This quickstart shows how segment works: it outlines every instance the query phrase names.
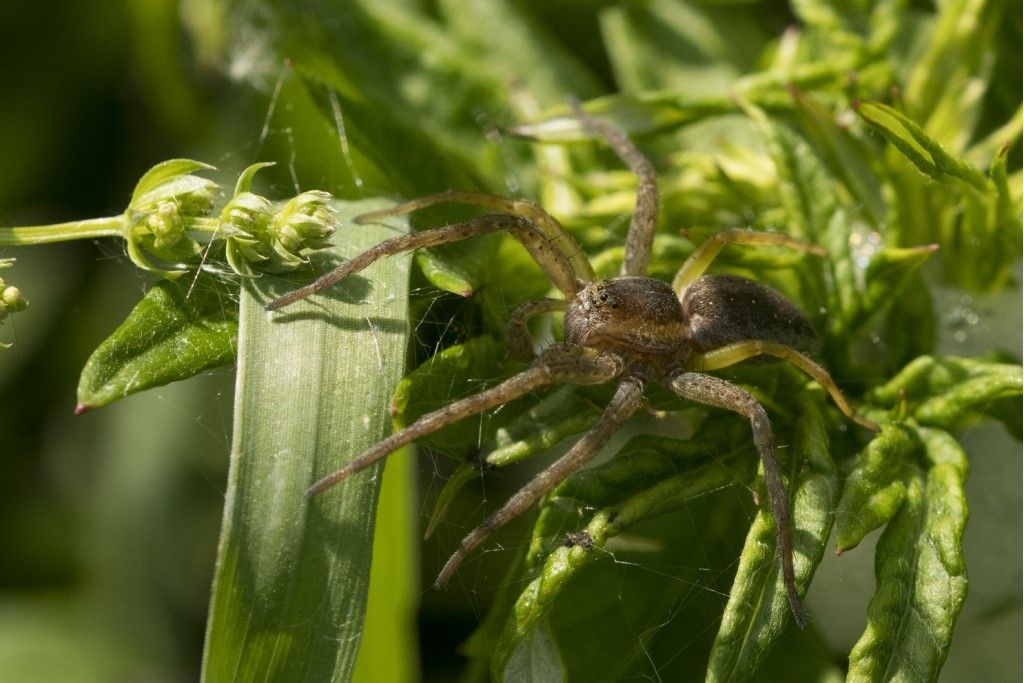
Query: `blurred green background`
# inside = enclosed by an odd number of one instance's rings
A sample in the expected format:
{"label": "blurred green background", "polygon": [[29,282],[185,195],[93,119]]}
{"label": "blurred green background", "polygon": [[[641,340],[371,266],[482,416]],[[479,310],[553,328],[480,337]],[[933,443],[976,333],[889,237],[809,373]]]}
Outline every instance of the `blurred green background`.
{"label": "blurred green background", "polygon": [[[72,414],[78,374],[89,354],[131,310],[151,280],[126,261],[120,243],[83,243],[1,252],[19,259],[3,276],[21,287],[32,307],[2,324],[0,340],[14,343],[0,357],[0,680],[191,680],[198,672],[231,435],[232,373],[228,368],[139,395],[76,419]],[[203,0],[93,0],[88,3],[5,2],[0,11],[0,224],[27,225],[120,213],[139,175],[156,162],[173,157],[197,157],[236,173],[259,151],[269,96],[233,82],[220,70],[224,37],[218,4]],[[970,590],[943,675],[944,681],[1021,679],[1021,446],[998,426],[984,426],[965,435],[972,469],[968,486],[971,514],[966,537]],[[939,293],[940,351],[960,356],[1021,347],[1020,271],[1013,289],[984,297],[966,297],[958,289]],[[864,547],[841,558],[826,558],[810,590],[810,611],[831,616],[818,624],[839,658],[858,637],[874,582],[870,548]],[[425,591],[419,624],[422,653],[408,653],[427,680],[452,680],[461,666],[456,648],[486,611],[480,595]],[[422,551],[429,560],[423,585],[461,530],[453,529]],[[576,49],[600,62],[599,45],[579,32]],[[434,463],[421,464],[427,487],[440,486]],[[1015,84],[1005,97],[1020,100],[1019,49]],[[496,501],[506,495],[489,483],[486,497]],[[1020,14],[1008,19],[1019,40]],[[578,2],[573,5],[589,16],[593,4]],[[301,143],[293,144],[298,166],[303,164]],[[551,31],[570,31],[548,16]],[[770,29],[785,25],[786,15],[779,14]],[[607,69],[602,88],[614,87]],[[499,142],[493,154],[507,153]]]}

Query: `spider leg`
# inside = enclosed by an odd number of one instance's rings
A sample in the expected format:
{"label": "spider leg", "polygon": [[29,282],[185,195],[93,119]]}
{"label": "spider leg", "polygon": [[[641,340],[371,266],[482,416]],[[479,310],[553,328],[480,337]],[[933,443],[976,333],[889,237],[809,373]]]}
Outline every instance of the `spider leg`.
{"label": "spider leg", "polygon": [[565,310],[569,304],[564,300],[544,297],[526,301],[515,308],[510,317],[507,327],[506,342],[509,354],[512,358],[528,362],[534,358],[533,344],[527,325],[528,319],[535,315],[554,311]]}
{"label": "spider leg", "polygon": [[710,236],[693,251],[676,274],[671,287],[678,294],[704,273],[722,249],[730,244],[780,246],[821,256],[826,254],[825,250],[815,245],[778,233],[734,228],[720,231]]}
{"label": "spider leg", "polygon": [[295,290],[271,302],[266,306],[267,310],[275,310],[328,288],[337,282],[364,269],[381,257],[412,250],[445,244],[499,231],[506,231],[521,242],[552,281],[554,285],[570,298],[574,296],[578,289],[577,278],[570,262],[558,249],[552,248],[546,236],[524,218],[503,214],[492,214],[463,222],[388,239],[347,261],[339,267],[306,286]]}
{"label": "spider leg", "polygon": [[798,625],[803,629],[807,623],[807,617],[797,592],[793,560],[793,532],[788,499],[779,468],[775,456],[775,441],[768,417],[764,409],[750,393],[722,379],[708,375],[688,372],[675,375],[669,382],[670,388],[681,397],[696,402],[726,409],[747,417],[750,421],[756,446],[763,465],[765,482],[776,527],[777,541],[779,547],[783,579],[791,609]]}
{"label": "spider leg", "polygon": [[726,367],[760,355],[772,356],[787,361],[803,371],[829,392],[833,400],[842,413],[851,420],[870,430],[879,431],[879,426],[872,421],[858,415],[846,399],[827,371],[805,355],[786,345],[776,342],[757,340],[750,340],[735,343],[707,352],[691,356],[690,367],[701,372]]}
{"label": "spider leg", "polygon": [[635,375],[628,375],[623,381],[596,424],[562,457],[537,475],[509,499],[502,507],[487,518],[463,540],[460,546],[443,567],[435,583],[436,587],[443,587],[448,581],[466,556],[476,548],[496,530],[525,511],[570,474],[592,459],[618,429],[639,408],[645,385],[645,380]]}
{"label": "spider leg", "polygon": [[532,202],[501,197],[480,193],[450,190],[405,202],[389,208],[362,214],[353,220],[358,224],[364,224],[393,216],[404,215],[434,205],[448,202],[479,206],[497,211],[522,217],[533,223],[559,250],[571,263],[578,278],[588,281],[594,280],[596,276],[589,261],[577,242],[551,214]]}
{"label": "spider leg", "polygon": [[605,140],[617,155],[638,178],[637,197],[626,241],[624,259],[619,273],[623,276],[644,276],[650,259],[654,233],[659,211],[659,193],[653,165],[634,144],[623,131],[586,113],[577,99],[569,102],[575,115],[589,131]]}
{"label": "spider leg", "polygon": [[584,384],[599,384],[612,379],[622,372],[622,360],[613,354],[580,352],[560,345],[548,350],[533,366],[492,388],[460,400],[442,408],[422,416],[410,425],[373,446],[338,470],[315,483],[306,493],[306,497],[312,497],[380,460],[401,447],[461,419],[513,400],[538,388],[557,383]]}

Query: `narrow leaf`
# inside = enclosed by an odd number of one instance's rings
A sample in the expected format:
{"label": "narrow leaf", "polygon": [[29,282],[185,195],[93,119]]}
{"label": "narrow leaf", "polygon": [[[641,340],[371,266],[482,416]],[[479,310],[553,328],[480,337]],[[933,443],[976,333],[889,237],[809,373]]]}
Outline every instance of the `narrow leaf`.
{"label": "narrow leaf", "polygon": [[121,325],[90,356],[81,374],[77,395],[77,413],[102,406],[139,391],[190,377],[212,368],[234,362],[238,324],[236,296],[226,284],[207,274],[195,277],[161,281],[153,285]]}
{"label": "narrow leaf", "polygon": [[[610,461],[578,473],[557,488],[546,502],[534,530],[534,537],[527,560],[527,569],[537,566],[538,574],[524,589],[515,604],[497,644],[493,664],[497,676],[511,660],[523,656],[520,649],[527,647],[557,599],[580,571],[596,560],[609,557],[602,549],[608,539],[645,520],[686,506],[689,502],[745,478],[752,469],[745,450],[731,451],[727,457],[710,461],[701,457],[716,451],[697,439],[689,441],[644,436],[633,439]],[[564,543],[566,532],[578,527],[579,509],[596,509],[579,534],[579,541],[571,544]]]}
{"label": "narrow leaf", "polygon": [[984,190],[986,186],[986,176],[971,165],[948,153],[918,125],[898,111],[881,103],[869,102],[861,102],[856,107],[857,112],[912,162],[920,171],[936,180],[943,181],[954,179],[964,182],[977,190]]}
{"label": "narrow leaf", "polygon": [[795,110],[809,138],[823,156],[832,173],[841,178],[852,196],[870,218],[874,226],[879,226],[884,222],[887,211],[878,177],[870,167],[867,149],[846,130],[837,125],[834,113],[812,96],[793,87],[792,93],[795,104]]}
{"label": "narrow leaf", "polygon": [[[308,486],[380,439],[388,430],[387,401],[405,365],[408,256],[379,261],[362,273],[366,279],[341,282],[332,290],[270,316],[263,305],[292,288],[291,283],[264,278],[246,281],[241,300],[239,343],[241,361],[237,375],[233,439],[226,504],[207,632],[203,674],[205,680],[349,680],[361,635],[371,557],[378,468],[363,473],[308,501],[303,494]],[[351,240],[330,250],[337,257],[351,257],[395,232],[367,226],[345,233]],[[342,205],[342,218],[380,206],[379,201]]]}
{"label": "narrow leaf", "polygon": [[590,401],[576,387],[564,387],[557,390],[496,431],[493,437],[484,444],[485,460],[491,466],[504,466],[524,459],[550,448],[566,437],[583,431],[596,420],[600,413],[599,407]]}

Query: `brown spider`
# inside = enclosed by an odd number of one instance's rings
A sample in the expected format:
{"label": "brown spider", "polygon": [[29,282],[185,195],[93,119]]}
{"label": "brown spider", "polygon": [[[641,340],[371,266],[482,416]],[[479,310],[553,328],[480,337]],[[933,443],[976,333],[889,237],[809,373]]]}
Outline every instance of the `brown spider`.
{"label": "brown spider", "polygon": [[[268,304],[270,311],[314,294],[363,269],[380,257],[505,230],[519,240],[566,298],[539,298],[522,303],[511,315],[506,339],[511,356],[532,362],[529,368],[496,386],[425,415],[313,485],[306,496],[316,495],[401,447],[458,420],[508,402],[530,392],[554,384],[596,384],[618,380],[618,389],[598,420],[568,452],[524,486],[466,537],[439,574],[437,585],[445,584],[464,558],[498,528],[518,516],[596,454],[618,428],[640,407],[647,382],[658,382],[685,399],[733,411],[749,419],[760,456],[776,530],[785,587],[795,620],[802,628],[807,622],[794,579],[792,527],[787,495],[775,456],[774,436],[764,407],[746,390],[705,372],[759,357],[773,357],[793,363],[827,389],[842,413],[862,426],[878,430],[872,422],[857,416],[827,372],[804,354],[814,335],[810,324],[800,310],[772,288],[741,277],[703,274],[715,257],[728,244],[777,245],[823,256],[821,248],[780,234],[734,229],[718,232],[699,246],[678,271],[672,285],[646,276],[660,200],[653,167],[622,131],[589,116],[574,102],[574,114],[595,135],[604,139],[639,178],[638,194],[627,237],[620,277],[600,281],[574,239],[545,211],[532,203],[473,193],[449,191],[359,216],[357,224],[403,214],[442,202],[473,204],[503,212],[383,241],[310,284]],[[526,322],[531,315],[565,310],[564,339],[535,357]]]}

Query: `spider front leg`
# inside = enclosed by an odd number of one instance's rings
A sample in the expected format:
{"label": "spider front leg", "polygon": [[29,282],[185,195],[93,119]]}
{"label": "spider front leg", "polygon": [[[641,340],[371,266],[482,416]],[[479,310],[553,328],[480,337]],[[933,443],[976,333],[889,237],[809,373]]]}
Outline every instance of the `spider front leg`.
{"label": "spider front leg", "polygon": [[775,455],[775,440],[766,411],[750,393],[720,378],[698,373],[681,373],[670,379],[669,387],[684,399],[733,411],[749,419],[756,447],[763,464],[765,483],[775,524],[784,584],[791,610],[799,627],[804,628],[807,624],[807,617],[797,591],[793,561],[793,531],[788,498]]}
{"label": "spider front leg", "polygon": [[621,276],[645,276],[650,258],[654,234],[659,211],[659,194],[655,172],[652,164],[634,144],[623,131],[593,117],[584,111],[579,101],[574,99],[569,103],[575,115],[588,130],[605,140],[617,155],[638,178],[637,196],[625,245],[625,253],[620,272]]}
{"label": "spider front leg", "polygon": [[445,407],[422,416],[410,425],[375,445],[338,470],[315,483],[306,493],[307,497],[313,496],[382,459],[399,448],[461,419],[511,401],[539,388],[557,383],[580,384],[598,384],[611,380],[623,371],[623,361],[618,356],[558,345],[551,348],[541,356],[533,366],[490,389],[455,402]]}
{"label": "spider front leg", "polygon": [[585,281],[594,280],[596,276],[589,261],[577,242],[552,215],[539,206],[529,201],[506,198],[482,193],[449,190],[405,202],[389,208],[363,214],[355,218],[356,224],[364,224],[388,217],[403,215],[438,204],[450,202],[478,206],[521,217],[533,223],[561,252],[570,261],[577,276]]}
{"label": "spider front leg", "polygon": [[520,217],[503,214],[492,214],[463,222],[389,239],[347,261],[339,267],[310,284],[271,302],[266,306],[267,310],[275,310],[328,288],[337,282],[364,269],[381,257],[417,249],[436,246],[495,232],[506,231],[522,243],[558,289],[568,298],[574,297],[579,288],[578,279],[571,263],[558,249],[552,247],[547,237],[528,221]]}
{"label": "spider front leg", "polygon": [[689,285],[703,275],[713,261],[722,250],[730,244],[780,246],[820,256],[826,256],[825,250],[815,245],[779,233],[765,232],[734,228],[720,231],[710,236],[694,250],[684,263],[673,280],[672,287],[678,296]]}
{"label": "spider front leg", "polygon": [[443,588],[466,556],[476,548],[496,530],[522,513],[573,472],[592,459],[618,429],[637,409],[641,402],[645,385],[644,379],[635,375],[628,375],[619,386],[615,394],[597,422],[566,454],[539,474],[510,498],[499,510],[492,514],[463,540],[459,548],[446,563],[435,582],[436,586]]}
{"label": "spider front leg", "polygon": [[703,353],[692,355],[688,364],[695,370],[705,371],[723,368],[762,355],[772,356],[787,361],[802,370],[828,391],[836,405],[846,417],[864,427],[877,432],[881,428],[875,423],[857,414],[853,407],[849,404],[828,372],[805,355],[786,345],[775,342],[758,340],[749,340],[735,343]]}

